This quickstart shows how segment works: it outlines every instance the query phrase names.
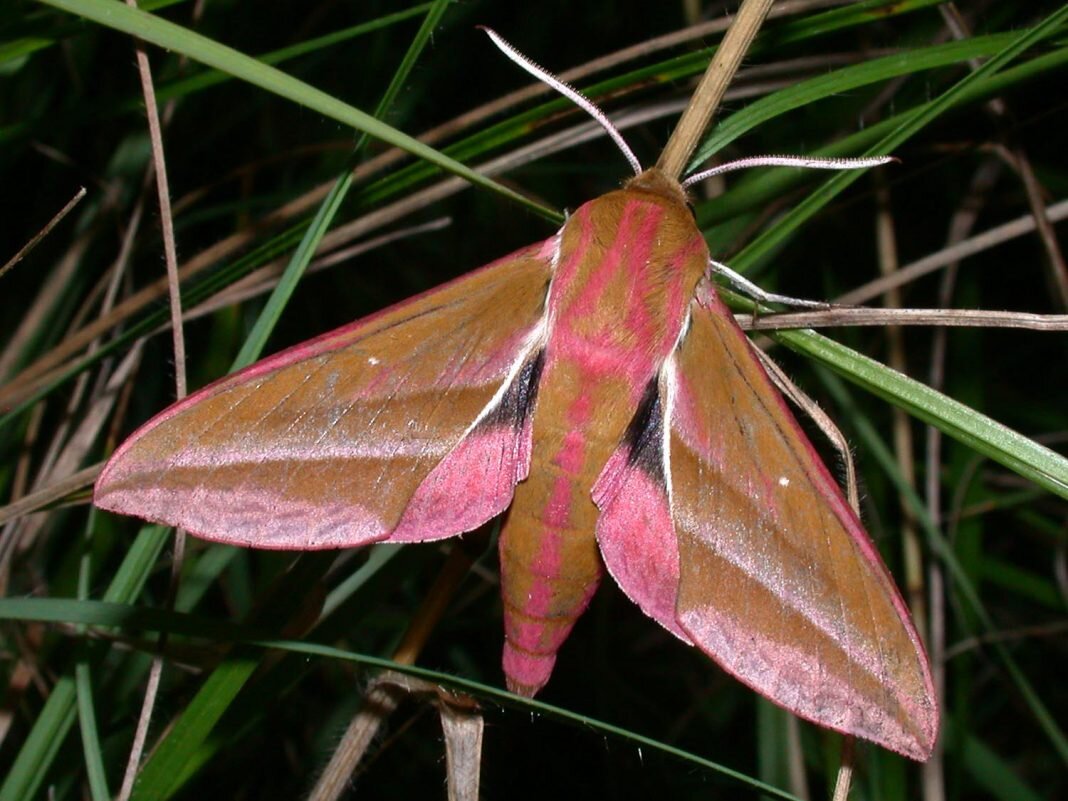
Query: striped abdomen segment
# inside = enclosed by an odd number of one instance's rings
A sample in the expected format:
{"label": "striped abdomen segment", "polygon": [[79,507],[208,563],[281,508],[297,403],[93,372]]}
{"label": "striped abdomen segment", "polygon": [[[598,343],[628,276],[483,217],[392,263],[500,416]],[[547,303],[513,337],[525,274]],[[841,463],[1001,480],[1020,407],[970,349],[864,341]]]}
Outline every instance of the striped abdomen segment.
{"label": "striped abdomen segment", "polygon": [[[597,588],[603,570],[594,537],[598,511],[591,498],[591,487],[626,427],[626,418],[619,422],[607,419],[618,405],[602,402],[621,389],[614,380],[588,384],[581,391],[562,398],[559,390],[572,384],[566,377],[575,367],[558,363],[545,369],[534,424],[536,432],[529,479],[519,484],[500,541],[501,574],[506,638],[503,663],[510,690],[531,696],[550,678],[556,653]],[[590,418],[597,418],[596,435],[591,435]],[[586,425],[576,424],[584,417]]]}

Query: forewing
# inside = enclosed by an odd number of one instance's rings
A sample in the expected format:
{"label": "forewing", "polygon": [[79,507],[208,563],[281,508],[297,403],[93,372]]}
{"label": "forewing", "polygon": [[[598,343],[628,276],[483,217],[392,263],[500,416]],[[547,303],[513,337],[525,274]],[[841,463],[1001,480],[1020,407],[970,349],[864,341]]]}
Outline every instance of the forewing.
{"label": "forewing", "polygon": [[531,408],[536,390],[538,358],[553,239],[408,301],[269,358],[180,401],[143,426],[117,450],[97,481],[94,501],[103,508],[181,527],[211,540],[265,548],[328,548],[353,546],[394,537],[400,542],[433,539],[470,530],[503,510],[529,466]]}
{"label": "forewing", "polygon": [[794,713],[834,729],[869,739],[913,758],[929,757],[937,731],[937,710],[925,654],[904,605],[871,541],[711,286],[703,282],[692,305],[691,326],[667,367],[669,404],[668,458],[671,500],[679,548],[678,622],[695,643],[739,679]]}

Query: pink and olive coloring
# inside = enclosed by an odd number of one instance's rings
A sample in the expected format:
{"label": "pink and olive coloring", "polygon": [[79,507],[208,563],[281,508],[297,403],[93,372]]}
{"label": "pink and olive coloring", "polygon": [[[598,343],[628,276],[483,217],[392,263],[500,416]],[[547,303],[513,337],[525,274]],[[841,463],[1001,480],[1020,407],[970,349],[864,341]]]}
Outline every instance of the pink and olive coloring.
{"label": "pink and olive coloring", "polygon": [[862,525],[795,420],[709,279],[710,256],[679,183],[653,168],[577,210],[555,235],[432,291],[271,357],[203,389],[148,421],[115,452],[96,484],[96,505],[182,528],[208,540],[258,548],[305,550],[433,541],[465,533],[506,512],[499,542],[505,633],[503,667],[510,689],[531,696],[549,680],[558,651],[606,572],[649,617],[763,695],[799,716],[921,760],[931,755],[939,720],[927,660],[907,609]]}

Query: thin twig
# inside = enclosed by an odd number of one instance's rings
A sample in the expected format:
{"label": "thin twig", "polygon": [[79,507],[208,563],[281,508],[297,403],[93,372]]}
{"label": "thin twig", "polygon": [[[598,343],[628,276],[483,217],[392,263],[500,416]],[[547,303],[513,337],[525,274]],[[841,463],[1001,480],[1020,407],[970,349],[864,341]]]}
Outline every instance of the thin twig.
{"label": "thin twig", "polygon": [[[899,501],[905,597],[922,640],[927,641],[927,620],[922,551],[915,516],[910,504],[902,494]],[[900,268],[890,193],[882,171],[876,170],[876,236],[878,263],[881,276],[891,276]],[[892,405],[891,411],[894,458],[903,483],[909,487],[915,487],[916,482],[914,446],[910,418],[902,408]],[[902,374],[908,374],[903,332],[900,326],[893,325],[884,328],[888,346],[888,365]],[[884,305],[892,310],[900,308],[902,299],[899,288],[888,289],[884,296]]]}
{"label": "thin twig", "polygon": [[1043,189],[1035,173],[1027,153],[1022,148],[996,148],[1020,176],[1031,213],[1035,222],[1035,228],[1045,253],[1051,282],[1054,288],[1059,306],[1063,309],[1068,309],[1068,267],[1053,228],[1052,221],[1046,211]]}
{"label": "thin twig", "polygon": [[833,307],[826,310],[768,314],[752,319],[752,314],[735,315],[739,325],[746,330],[779,330],[852,326],[883,326],[888,325],[913,326],[1016,328],[1039,331],[1068,331],[1068,315],[1046,315],[1024,312],[952,309],[918,309],[902,308],[894,309],[859,307],[839,308]]}
{"label": "thin twig", "polygon": [[[1046,255],[1052,285],[1062,308],[1068,308],[1068,267],[1046,211],[1042,188],[1025,150],[1013,144],[1010,129],[1014,127],[1007,102],[1001,97],[994,97],[983,105],[996,122],[1002,142],[995,150],[1019,174],[1028,203],[1035,220],[1037,233]],[[939,9],[949,33],[958,41],[969,39],[972,35],[969,25],[953,2],[942,4]],[[971,70],[977,70],[981,65],[980,59],[969,59]]]}
{"label": "thin twig", "polygon": [[91,486],[95,481],[104,463],[98,463],[55,481],[40,489],[25,495],[18,500],[4,506],[0,506],[0,525],[25,515],[42,510],[74,493]]}
{"label": "thin twig", "polygon": [[86,196],[86,187],[81,187],[56,215],[7,262],[0,269],[0,277],[22,260],[35,246],[49,234],[52,229]]}
{"label": "thin twig", "polygon": [[832,797],[832,801],[847,801],[850,791],[853,771],[855,751],[855,739],[850,736],[845,736],[842,741],[841,758],[835,786]]}
{"label": "thin twig", "polygon": [[[393,685],[376,682],[350,723],[338,746],[309,796],[307,801],[335,801],[346,790],[351,777],[377,732],[405,694]],[[434,628],[442,617],[454,592],[470,567],[472,560],[465,547],[458,545],[453,547],[445,564],[412,620],[400,644],[392,656],[393,661],[407,665],[414,664]]]}
{"label": "thin twig", "polygon": [[[136,58],[146,109],[160,211],[160,220],[163,239],[170,307],[175,368],[176,398],[181,399],[187,395],[185,368],[185,356],[177,256],[162,132],[149,61],[143,45],[136,45]],[[161,633],[157,651],[153,657],[141,710],[122,783],[118,796],[119,801],[127,801],[131,796],[145,745],[162,674],[163,656],[166,646],[166,633]],[[175,535],[170,581],[164,608],[169,609],[173,604],[184,562],[185,532],[177,528]],[[137,8],[137,0],[127,0],[127,5]]]}
{"label": "thin twig", "polygon": [[1043,637],[1055,637],[1060,638],[1068,633],[1068,621],[1052,621],[1047,623],[1024,626],[1008,630],[994,631],[968,637],[959,641],[945,653],[946,661],[953,659],[971,651],[999,642],[1015,642],[1025,639],[1031,639]]}
{"label": "thin twig", "polygon": [[[982,252],[994,246],[1036,230],[1034,215],[1027,214],[936,252],[903,267],[892,276],[873,281],[836,298],[834,302],[844,304],[859,304],[875,298],[892,286],[901,286],[956,262],[968,256]],[[1046,207],[1046,214],[1051,222],[1057,222],[1068,218],[1068,200],[1063,200]]]}
{"label": "thin twig", "polygon": [[858,482],[855,465],[847,439],[829,415],[810,397],[797,386],[773,360],[759,349],[754,347],[754,351],[772,380],[782,393],[804,412],[824,434],[839,454],[845,469],[847,500],[855,512],[860,515]]}
{"label": "thin twig", "polygon": [[[24,311],[14,332],[8,339],[0,355],[0,382],[5,381],[38,333],[45,329],[55,312],[56,297],[69,286],[81,263],[82,257],[99,232],[97,222],[78,234],[51,271],[34,299]],[[17,387],[29,368],[24,368],[5,384],[0,384],[0,397],[11,388]],[[12,405],[0,399],[0,409],[6,409]],[[91,338],[82,343],[80,350],[88,344]],[[104,206],[109,205],[109,199],[105,197]]]}

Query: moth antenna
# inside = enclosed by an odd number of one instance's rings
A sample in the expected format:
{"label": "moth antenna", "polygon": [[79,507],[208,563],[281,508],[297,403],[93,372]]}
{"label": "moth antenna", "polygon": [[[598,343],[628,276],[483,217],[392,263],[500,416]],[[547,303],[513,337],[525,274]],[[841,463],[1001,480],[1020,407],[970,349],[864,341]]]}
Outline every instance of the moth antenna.
{"label": "moth antenna", "polygon": [[779,166],[831,170],[840,170],[863,169],[877,166],[899,160],[892,156],[883,156],[852,158],[823,158],[774,155],[750,157],[731,161],[689,176],[681,183],[684,188],[710,177],[731,171],[762,166]]}
{"label": "moth antenna", "polygon": [[602,110],[577,90],[540,66],[520,52],[491,29],[484,26],[477,26],[488,35],[493,43],[511,60],[538,79],[569,99],[584,110],[600,124],[616,144],[630,164],[636,176],[643,171],[639,161],[620,133],[612,124]]}

